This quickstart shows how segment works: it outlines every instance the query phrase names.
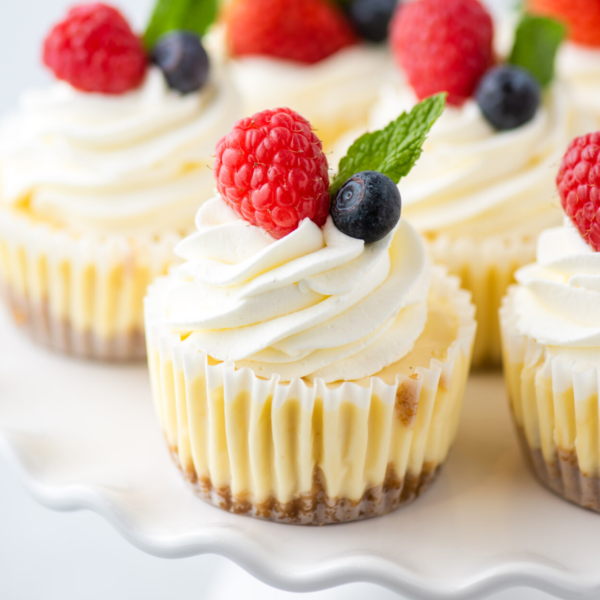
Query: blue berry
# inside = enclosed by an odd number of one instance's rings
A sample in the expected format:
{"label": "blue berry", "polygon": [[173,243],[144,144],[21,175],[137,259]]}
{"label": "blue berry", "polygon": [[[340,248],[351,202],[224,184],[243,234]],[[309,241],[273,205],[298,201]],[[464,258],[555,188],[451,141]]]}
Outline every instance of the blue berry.
{"label": "blue berry", "polygon": [[372,42],[381,42],[387,39],[389,26],[391,20],[397,6],[397,0],[352,0],[347,8],[347,12],[350,20],[361,37]]}
{"label": "blue berry", "polygon": [[200,90],[208,80],[209,72],[209,59],[199,37],[191,32],[181,31],[175,31],[166,34],[158,39],[152,50],[152,60],[162,71],[170,88],[185,94]]}
{"label": "blue berry", "polygon": [[486,120],[497,130],[510,130],[521,126],[530,121],[535,115],[540,103],[541,92],[537,80],[525,70],[511,65],[503,65],[492,69],[482,78],[476,93],[477,102]]}
{"label": "blue berry", "polygon": [[336,227],[348,236],[363,240],[367,243],[372,243],[381,239],[394,229],[400,218],[401,210],[401,198],[398,188],[390,178],[378,172],[370,171],[364,171],[354,175],[345,182],[335,195],[331,205],[331,214]]}

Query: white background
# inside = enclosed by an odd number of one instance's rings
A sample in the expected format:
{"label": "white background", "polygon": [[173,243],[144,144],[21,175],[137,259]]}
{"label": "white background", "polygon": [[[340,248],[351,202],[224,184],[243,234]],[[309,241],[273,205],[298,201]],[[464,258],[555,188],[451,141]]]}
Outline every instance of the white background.
{"label": "white background", "polygon": [[[210,600],[217,599],[308,600],[358,599],[387,600],[398,598],[395,594],[372,585],[362,584],[301,596],[271,589],[256,581],[228,561],[214,556],[207,556],[171,561],[150,557],[129,545],[97,515],[88,512],[56,513],[39,506],[27,496],[6,466],[0,462],[0,600]],[[20,92],[25,88],[51,82],[51,77],[42,68],[40,58],[42,41],[51,24],[61,18],[66,7],[73,3],[65,0],[0,0],[0,113],[15,107]],[[121,0],[119,4],[138,30],[143,28],[152,5],[152,0]],[[549,597],[536,591],[513,590],[496,596],[491,600],[541,600]],[[512,0],[496,0],[496,6],[513,4]]]}

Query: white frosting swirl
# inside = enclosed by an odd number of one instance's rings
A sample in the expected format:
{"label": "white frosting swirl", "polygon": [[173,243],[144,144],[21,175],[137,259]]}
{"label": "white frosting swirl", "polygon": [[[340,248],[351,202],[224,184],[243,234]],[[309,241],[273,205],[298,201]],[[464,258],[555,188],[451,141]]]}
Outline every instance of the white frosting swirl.
{"label": "white frosting swirl", "polygon": [[381,241],[367,245],[340,232],[330,218],[322,230],[307,218],[294,232],[277,241],[261,229],[239,219],[221,198],[217,197],[201,207],[196,219],[198,231],[180,243],[175,252],[185,260],[164,299],[166,325],[177,333],[190,334],[189,341],[214,359],[235,361],[237,367],[250,367],[257,375],[268,378],[277,374],[283,382],[302,377],[326,381],[355,380],[372,375],[409,353],[425,326],[430,275],[422,240],[411,226],[403,219],[396,229]]}
{"label": "white frosting swirl", "polygon": [[538,241],[536,262],[517,271],[516,278],[520,285],[515,292],[514,306],[517,314],[517,325],[521,333],[529,336],[539,343],[566,348],[600,348],[600,253],[594,251],[581,237],[569,220],[565,219],[565,224],[561,227],[550,229],[542,233]]}
{"label": "white frosting swirl", "polygon": [[567,83],[574,102],[576,106],[590,113],[596,117],[596,128],[600,119],[600,48],[585,47],[568,41],[561,48],[558,55],[557,68],[560,77]]}
{"label": "white frosting swirl", "polygon": [[82,231],[136,233],[141,232],[152,233],[170,228],[184,228],[193,217],[199,204],[212,196],[214,180],[211,168],[215,145],[239,116],[239,100],[229,83],[216,77],[199,92],[183,96],[169,89],[158,67],[151,67],[142,86],[134,91],[118,96],[83,93],[60,81],[48,89],[23,94],[18,112],[6,119],[0,132],[0,201],[14,205],[27,203],[36,216]]}
{"label": "white frosting swirl", "polygon": [[[461,108],[449,106],[434,125],[425,143],[422,158],[400,185],[403,201],[403,214],[419,231],[433,235],[443,233],[453,237],[485,238],[498,233],[532,235],[561,221],[556,202],[552,202],[555,192],[551,175],[572,137],[575,126],[575,115],[561,86],[555,86],[544,95],[544,100],[533,120],[519,128],[503,132],[495,131],[484,118],[475,100],[469,100]],[[399,80],[384,88],[378,105],[372,113],[372,128],[380,128],[416,103],[415,93]]]}
{"label": "white frosting swirl", "polygon": [[232,59],[232,76],[243,98],[245,114],[253,114],[264,109],[282,106],[292,108],[308,120],[324,143],[329,144],[346,131],[361,124],[366,125],[369,110],[376,101],[379,88],[389,72],[391,60],[387,48],[375,45],[361,44],[343,49],[316,64],[308,65],[269,57],[251,56]]}

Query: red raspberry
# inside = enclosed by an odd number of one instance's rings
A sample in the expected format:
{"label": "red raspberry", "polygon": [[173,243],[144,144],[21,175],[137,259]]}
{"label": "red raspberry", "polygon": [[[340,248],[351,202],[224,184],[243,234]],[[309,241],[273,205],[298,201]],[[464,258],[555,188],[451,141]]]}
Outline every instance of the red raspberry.
{"label": "red raspberry", "polygon": [[600,251],[600,132],[595,132],[574,139],[569,146],[561,164],[556,180],[559,193],[564,211],[578,229],[582,237],[596,251]]}
{"label": "red raspberry", "polygon": [[472,96],[481,78],[493,62],[493,24],[490,15],[478,0],[422,0],[400,6],[392,20],[390,36],[392,50],[398,63],[404,70],[417,96],[422,99],[443,91],[448,92],[448,103],[459,105]]}
{"label": "red raspberry", "polygon": [[321,227],[326,221],[330,206],[328,166],[321,142],[313,132],[309,123],[297,113],[286,107],[262,112],[236,122],[232,131],[219,141],[216,151],[215,171],[219,193],[241,218],[264,229],[277,239],[281,238],[295,230],[303,219],[308,218]]}
{"label": "red raspberry", "polygon": [[121,94],[139,86],[144,76],[147,64],[147,59],[141,40],[134,34],[129,25],[120,12],[108,5],[98,3],[76,6],[68,12],[66,19],[54,26],[44,42],[43,61],[55,74],[57,78],[66,81],[79,90],[86,92],[97,92],[107,94]]}
{"label": "red raspberry", "polygon": [[264,55],[311,64],[321,61],[341,49],[357,42],[357,36],[342,11],[331,2],[323,0],[236,0],[226,15],[229,43],[232,54],[236,56],[253,55]]}
{"label": "red raspberry", "polygon": [[600,3],[596,0],[529,0],[529,10],[534,13],[553,17],[566,22],[568,26],[570,39],[580,44],[591,46],[600,46]]}

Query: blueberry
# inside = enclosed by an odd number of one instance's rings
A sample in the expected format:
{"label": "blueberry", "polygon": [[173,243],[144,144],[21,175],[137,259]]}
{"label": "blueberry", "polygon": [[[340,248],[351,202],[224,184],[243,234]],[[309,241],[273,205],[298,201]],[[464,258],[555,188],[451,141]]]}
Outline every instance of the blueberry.
{"label": "blueberry", "polygon": [[389,26],[391,20],[397,5],[397,0],[352,0],[347,8],[347,12],[350,20],[361,37],[372,42],[381,42],[387,39]]}
{"label": "blueberry", "polygon": [[199,37],[191,32],[181,31],[174,31],[161,36],[155,44],[152,50],[152,59],[162,71],[170,88],[174,89],[184,94],[196,91],[203,87],[208,80],[209,72],[209,59]]}
{"label": "blueberry", "polygon": [[540,103],[540,87],[536,79],[525,70],[511,65],[503,65],[492,69],[484,76],[479,85],[476,94],[477,102],[486,120],[497,130],[510,130],[521,126],[531,120],[535,115]]}
{"label": "blueberry", "polygon": [[336,194],[331,206],[331,215],[337,228],[350,237],[361,239],[368,243],[372,243],[381,239],[394,229],[400,218],[401,210],[401,198],[398,188],[390,178],[378,172],[370,171],[364,171],[354,175],[345,182]]}

